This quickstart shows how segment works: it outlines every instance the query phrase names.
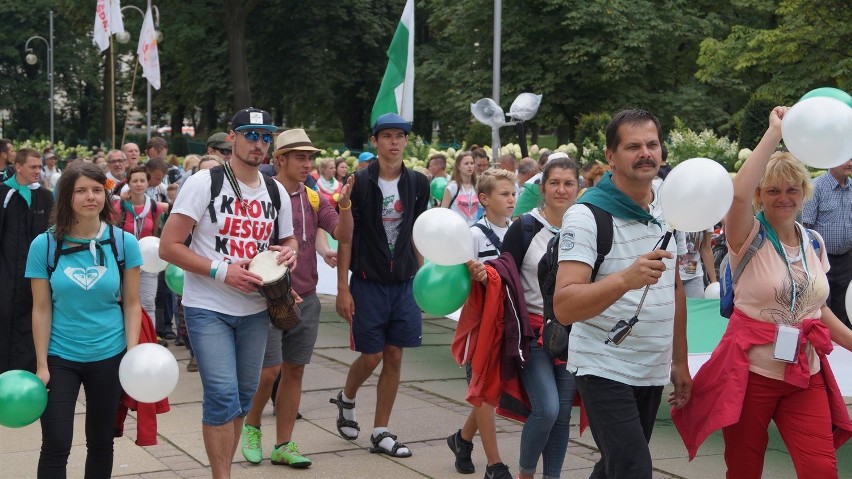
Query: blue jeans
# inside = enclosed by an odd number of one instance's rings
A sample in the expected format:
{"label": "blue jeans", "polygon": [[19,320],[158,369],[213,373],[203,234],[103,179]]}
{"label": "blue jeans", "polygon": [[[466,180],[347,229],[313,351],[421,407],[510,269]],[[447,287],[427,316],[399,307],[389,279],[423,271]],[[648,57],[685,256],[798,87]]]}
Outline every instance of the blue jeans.
{"label": "blue jeans", "polygon": [[543,478],[558,478],[562,469],[568,443],[571,412],[576,391],[575,376],[568,371],[564,365],[555,365],[551,356],[533,342],[530,346],[530,356],[520,376],[532,405],[532,411],[524,425],[521,438],[519,466],[521,474],[535,474],[539,456],[543,456]]}
{"label": "blue jeans", "polygon": [[226,424],[238,417],[246,417],[251,407],[252,399],[258,386],[267,337],[269,321],[267,311],[245,316],[234,316],[194,307],[184,307],[186,325],[197,361],[203,389],[202,422],[208,425],[217,426]]}

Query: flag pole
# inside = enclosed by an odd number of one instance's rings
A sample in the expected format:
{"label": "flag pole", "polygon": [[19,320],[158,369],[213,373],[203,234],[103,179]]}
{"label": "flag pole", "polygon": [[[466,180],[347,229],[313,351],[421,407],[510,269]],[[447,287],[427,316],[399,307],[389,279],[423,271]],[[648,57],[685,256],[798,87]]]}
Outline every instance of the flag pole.
{"label": "flag pole", "polygon": [[137,72],[139,63],[137,58],[134,65],[134,71],[130,91],[131,96],[130,100],[125,116],[125,120],[123,128],[122,135],[121,145],[123,145],[126,137],[127,124],[129,120],[129,115],[130,109],[133,105],[135,82],[137,76]]}
{"label": "flag pole", "polygon": [[111,82],[110,81],[111,98],[112,102],[111,107],[111,148],[115,150],[115,139],[116,125],[115,118],[116,114],[115,103],[116,105],[115,96],[115,67],[114,56],[113,35],[109,34],[110,50],[110,66],[111,76],[110,74]]}
{"label": "flag pole", "polygon": [[[500,89],[501,57],[501,32],[502,4],[502,0],[494,0],[494,7],[493,40],[492,85],[492,98],[496,104],[500,105]],[[498,127],[492,127],[492,165],[495,164],[500,153],[501,142]]]}

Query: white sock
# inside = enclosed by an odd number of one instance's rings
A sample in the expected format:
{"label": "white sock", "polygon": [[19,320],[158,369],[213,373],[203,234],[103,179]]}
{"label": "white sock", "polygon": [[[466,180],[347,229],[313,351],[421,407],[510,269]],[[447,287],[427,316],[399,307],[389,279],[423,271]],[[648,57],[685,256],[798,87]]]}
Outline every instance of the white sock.
{"label": "white sock", "polygon": [[[344,418],[348,420],[356,421],[356,413],[354,408],[350,409],[343,408],[343,414]],[[350,404],[354,404],[355,400],[347,397],[345,393],[341,393],[341,397],[342,401]]]}
{"label": "white sock", "polygon": [[[379,447],[386,450],[386,451],[391,452],[395,442],[391,437],[386,437],[379,443]],[[375,427],[371,436],[376,437],[383,433],[388,431],[388,427]],[[397,451],[397,455],[404,455],[410,452],[407,447],[400,447]]]}
{"label": "white sock", "polygon": [[[355,408],[349,409],[343,408],[342,411],[343,417],[348,420],[357,421],[356,413]],[[358,435],[358,430],[350,427],[341,427],[342,432],[346,435],[351,437]],[[341,400],[347,403],[354,404],[355,400],[348,398],[345,394],[341,392]]]}

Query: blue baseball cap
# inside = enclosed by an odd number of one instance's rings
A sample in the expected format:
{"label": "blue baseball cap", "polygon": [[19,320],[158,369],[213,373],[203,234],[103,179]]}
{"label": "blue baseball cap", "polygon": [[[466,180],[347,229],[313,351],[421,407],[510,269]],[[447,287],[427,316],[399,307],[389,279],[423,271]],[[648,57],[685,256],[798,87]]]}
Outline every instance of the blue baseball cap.
{"label": "blue baseball cap", "polygon": [[372,131],[373,137],[382,130],[391,129],[402,129],[407,135],[411,130],[412,124],[396,113],[385,113],[377,118],[375,123],[372,127]]}
{"label": "blue baseball cap", "polygon": [[358,163],[360,163],[370,161],[376,159],[376,156],[372,153],[368,152],[364,152],[360,154],[359,154],[357,158]]}

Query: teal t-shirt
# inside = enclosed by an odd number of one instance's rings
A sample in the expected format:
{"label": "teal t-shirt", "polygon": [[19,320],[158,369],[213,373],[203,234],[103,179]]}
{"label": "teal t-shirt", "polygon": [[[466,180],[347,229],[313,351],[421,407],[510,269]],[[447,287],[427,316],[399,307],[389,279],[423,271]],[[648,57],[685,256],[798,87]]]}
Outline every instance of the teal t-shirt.
{"label": "teal t-shirt", "polygon": [[[52,293],[52,323],[48,354],[78,362],[92,362],[107,359],[118,354],[126,348],[124,317],[118,301],[120,294],[120,281],[117,262],[109,245],[105,244],[101,246],[103,252],[104,266],[100,265],[100,254],[93,255],[89,249],[59,256],[56,268],[50,278]],[[28,253],[25,277],[33,279],[48,279],[47,264],[48,232],[39,235],[33,240]],[[125,269],[138,267],[143,263],[138,243],[132,234],[121,231],[124,236]],[[108,227],[100,239],[109,239]]]}

